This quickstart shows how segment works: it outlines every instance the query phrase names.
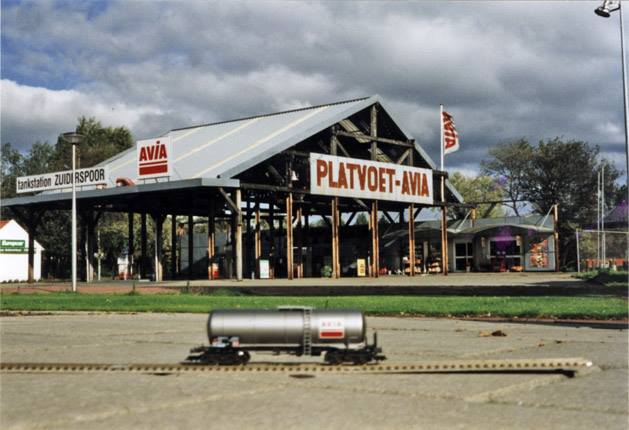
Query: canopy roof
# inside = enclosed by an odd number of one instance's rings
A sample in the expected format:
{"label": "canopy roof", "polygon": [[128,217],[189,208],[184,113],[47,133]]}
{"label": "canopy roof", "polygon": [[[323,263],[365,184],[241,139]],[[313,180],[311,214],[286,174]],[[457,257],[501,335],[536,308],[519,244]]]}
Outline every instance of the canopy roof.
{"label": "canopy roof", "polygon": [[[339,123],[344,126],[344,120],[376,103],[390,116],[388,110],[378,95],[370,97],[264,115],[171,130],[163,135],[171,137],[173,173],[169,179],[136,183],[132,193],[153,192],[162,187],[166,190],[177,187],[178,182],[183,189],[193,180],[210,180],[206,186],[239,187],[238,175],[327,128]],[[106,189],[80,190],[78,198],[96,198],[100,195],[110,198],[117,194],[130,194],[130,187],[116,187],[116,179],[127,178],[136,181],[136,150],[134,146],[99,164],[110,168],[110,182]],[[38,195],[5,200],[5,206],[39,204],[70,199],[70,192],[46,192]],[[436,164],[415,141],[414,148],[427,166],[436,170]],[[447,180],[445,185],[455,201],[463,202],[463,198]],[[414,138],[396,123],[399,130],[408,141]],[[195,182],[194,187],[200,186]]]}

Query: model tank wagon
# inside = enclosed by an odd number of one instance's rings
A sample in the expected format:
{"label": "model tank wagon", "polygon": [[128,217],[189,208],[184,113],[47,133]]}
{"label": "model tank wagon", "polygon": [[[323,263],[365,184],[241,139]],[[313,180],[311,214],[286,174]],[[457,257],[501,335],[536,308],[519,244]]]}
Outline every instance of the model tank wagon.
{"label": "model tank wagon", "polygon": [[377,336],[374,331],[373,343],[368,345],[366,321],[362,312],[355,310],[319,310],[307,307],[281,307],[276,310],[217,310],[210,312],[207,324],[209,346],[202,346],[192,349],[187,359],[188,362],[225,365],[246,364],[249,360],[251,351],[292,354],[298,356],[324,356],[324,361],[329,364],[340,364],[349,363],[358,365],[386,359],[377,345]]}

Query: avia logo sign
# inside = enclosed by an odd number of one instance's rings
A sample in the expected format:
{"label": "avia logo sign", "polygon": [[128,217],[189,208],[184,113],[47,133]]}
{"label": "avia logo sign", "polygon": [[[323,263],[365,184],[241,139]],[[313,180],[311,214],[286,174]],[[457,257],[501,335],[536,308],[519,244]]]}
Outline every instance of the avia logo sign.
{"label": "avia logo sign", "polygon": [[143,140],[136,143],[137,153],[138,179],[154,177],[170,176],[171,172],[171,144],[170,137],[162,137],[160,138]]}

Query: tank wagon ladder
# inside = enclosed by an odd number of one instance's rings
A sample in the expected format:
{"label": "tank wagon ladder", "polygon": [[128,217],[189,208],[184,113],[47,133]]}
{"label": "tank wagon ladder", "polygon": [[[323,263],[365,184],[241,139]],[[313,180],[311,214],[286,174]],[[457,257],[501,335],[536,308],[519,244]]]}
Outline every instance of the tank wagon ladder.
{"label": "tank wagon ladder", "polygon": [[303,310],[303,355],[309,356],[312,355],[312,341],[311,324],[312,308],[304,307]]}

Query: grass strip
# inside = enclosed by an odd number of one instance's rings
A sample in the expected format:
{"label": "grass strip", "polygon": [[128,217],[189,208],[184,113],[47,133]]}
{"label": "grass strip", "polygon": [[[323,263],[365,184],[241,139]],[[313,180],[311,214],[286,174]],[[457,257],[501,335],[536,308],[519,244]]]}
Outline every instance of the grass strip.
{"label": "grass strip", "polygon": [[321,309],[335,309],[344,308],[359,309],[370,315],[473,316],[528,317],[569,319],[578,318],[607,319],[627,319],[627,300],[614,297],[586,297],[548,296],[525,297],[513,296],[482,296],[354,296],[332,297],[301,297],[219,296],[186,294],[170,295],[121,295],[58,293],[44,294],[0,294],[0,309],[18,311],[105,311],[128,312],[176,312],[205,313],[213,309],[262,308],[273,309],[281,305],[310,306]]}

